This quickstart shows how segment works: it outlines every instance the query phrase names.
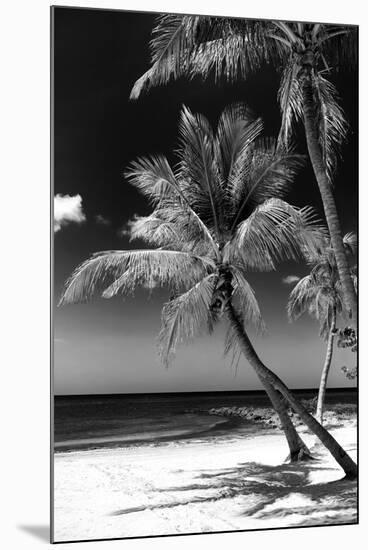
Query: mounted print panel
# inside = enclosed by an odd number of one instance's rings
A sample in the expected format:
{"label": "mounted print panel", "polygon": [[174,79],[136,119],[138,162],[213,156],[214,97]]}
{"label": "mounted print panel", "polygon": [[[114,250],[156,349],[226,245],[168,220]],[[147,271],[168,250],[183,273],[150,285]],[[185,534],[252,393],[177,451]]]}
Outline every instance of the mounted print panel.
{"label": "mounted print panel", "polygon": [[357,523],[357,284],[358,108],[357,27],[320,23],[56,7],[52,8],[52,122],[53,265],[52,522],[52,542],[64,542],[351,524]]}

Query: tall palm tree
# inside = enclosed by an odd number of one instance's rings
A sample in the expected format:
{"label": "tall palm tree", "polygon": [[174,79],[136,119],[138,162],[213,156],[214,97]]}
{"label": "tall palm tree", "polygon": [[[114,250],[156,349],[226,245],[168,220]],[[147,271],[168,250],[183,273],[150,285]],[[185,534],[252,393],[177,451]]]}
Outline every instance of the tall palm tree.
{"label": "tall palm tree", "polygon": [[[323,413],[326,387],[332,359],[334,340],[338,332],[336,325],[337,316],[344,311],[344,304],[341,285],[336,265],[336,261],[330,239],[326,239],[324,245],[317,255],[306,257],[312,269],[310,273],[299,281],[290,294],[287,309],[290,320],[295,320],[306,312],[320,322],[320,336],[327,341],[325,361],[321,374],[316,411],[316,418],[323,425]],[[356,236],[352,233],[348,233],[343,237],[345,248],[348,253],[354,253],[356,246]],[[353,271],[352,277],[356,282],[356,277]]]}
{"label": "tall palm tree", "polygon": [[279,98],[282,115],[280,141],[288,142],[294,122],[301,120],[304,124],[308,151],[318,185],[335,255],[346,306],[351,312],[353,325],[357,329],[357,298],[344,249],[341,228],[333,193],[332,180],[340,147],[347,134],[347,122],[338,101],[338,94],[332,82],[328,78],[333,69],[338,70],[342,63],[351,66],[355,62],[357,45],[355,27],[305,23],[288,23],[276,21],[259,21],[201,16],[163,15],[158,18],[151,43],[152,66],[134,85],[131,94],[131,99],[136,99],[143,91],[184,75],[189,77],[214,75],[217,79],[224,77],[231,80],[248,77],[249,72],[259,68],[265,63],[272,63],[282,70]]}
{"label": "tall palm tree", "polygon": [[[286,192],[301,161],[300,155],[279,151],[274,140],[260,138],[262,124],[259,119],[252,122],[243,106],[237,105],[222,113],[215,133],[205,118],[184,108],[180,120],[180,145],[177,168],[173,170],[165,157],[159,156],[139,159],[131,164],[126,176],[151,202],[154,209],[150,216],[133,221],[131,225],[132,237],[144,239],[157,248],[100,252],[95,254],[76,269],[67,283],[60,303],[71,303],[87,300],[97,292],[106,298],[133,291],[140,283],[152,288],[158,285],[169,285],[172,299],[163,306],[160,339],[160,353],[165,364],[171,360],[177,344],[194,336],[203,328],[211,328],[219,317],[226,317],[229,325],[228,343],[236,341],[273,399],[282,395],[329,450],[348,476],[356,476],[357,466],[329,433],[308,413],[280,379],[261,362],[245,331],[244,321],[262,325],[259,307],[244,273],[248,270],[272,270],[281,258],[296,258],[300,245],[312,249],[321,238],[321,229],[310,208],[295,209],[281,198]],[[286,423],[286,415],[280,419]]]}

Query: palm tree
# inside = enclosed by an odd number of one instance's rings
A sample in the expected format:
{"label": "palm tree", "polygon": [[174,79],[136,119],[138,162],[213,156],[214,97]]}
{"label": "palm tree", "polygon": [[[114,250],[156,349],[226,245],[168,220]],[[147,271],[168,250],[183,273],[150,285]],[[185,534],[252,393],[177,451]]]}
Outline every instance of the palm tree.
{"label": "palm tree", "polygon": [[[326,239],[325,245],[316,256],[307,256],[308,262],[312,268],[310,273],[299,281],[290,294],[287,309],[290,320],[295,320],[306,312],[320,322],[320,336],[327,340],[326,356],[321,375],[316,410],[316,418],[323,425],[323,411],[327,381],[332,359],[334,340],[338,332],[336,325],[336,316],[344,311],[344,304],[341,285],[336,265],[336,261],[330,239]],[[349,233],[344,236],[344,243],[347,253],[354,253],[356,246],[356,237],[353,233]],[[354,271],[351,276],[356,281]]]}
{"label": "palm tree", "polygon": [[280,141],[288,143],[294,122],[301,120],[304,124],[308,151],[320,192],[347,309],[351,312],[353,325],[357,329],[357,298],[344,249],[340,224],[333,193],[332,180],[336,168],[339,149],[347,134],[347,122],[338,101],[338,94],[328,75],[342,64],[351,66],[356,56],[356,28],[323,24],[291,23],[272,21],[257,21],[201,16],[164,15],[158,17],[151,44],[152,66],[134,85],[131,94],[131,99],[136,99],[143,91],[184,75],[190,78],[198,74],[206,77],[211,74],[218,78],[224,77],[230,80],[247,77],[249,72],[259,68],[265,63],[272,63],[283,70],[279,92],[279,99],[282,115]]}
{"label": "palm tree", "polygon": [[[228,342],[236,341],[272,398],[284,397],[307,425],[324,443],[348,476],[356,476],[357,466],[329,433],[307,412],[279,378],[263,364],[254,349],[245,330],[245,322],[262,325],[261,315],[253,292],[244,274],[248,270],[272,270],[279,259],[296,257],[300,246],[312,248],[320,241],[321,229],[310,208],[295,209],[281,198],[286,192],[301,161],[300,156],[290,152],[281,153],[274,140],[266,140],[259,137],[263,125],[259,119],[251,122],[245,108],[239,104],[222,113],[215,133],[205,118],[184,108],[181,115],[179,161],[174,171],[164,156],[141,158],[131,164],[127,172],[128,180],[146,196],[154,208],[150,216],[131,222],[132,237],[143,239],[157,248],[99,252],[76,268],[68,281],[61,300],[62,304],[84,301],[99,293],[106,298],[133,291],[138,284],[153,288],[158,285],[169,285],[172,298],[163,306],[160,339],[160,354],[166,365],[171,360],[178,342],[194,337],[202,329],[211,328],[219,317],[227,318],[229,326]],[[286,415],[280,419],[287,422]]]}

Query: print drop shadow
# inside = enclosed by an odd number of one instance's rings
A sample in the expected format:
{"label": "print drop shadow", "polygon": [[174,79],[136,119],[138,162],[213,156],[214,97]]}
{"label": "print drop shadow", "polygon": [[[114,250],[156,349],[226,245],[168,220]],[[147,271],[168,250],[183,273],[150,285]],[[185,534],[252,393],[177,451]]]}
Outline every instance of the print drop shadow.
{"label": "print drop shadow", "polygon": [[[184,505],[218,501],[230,498],[251,496],[256,498],[256,504],[244,507],[241,503],[239,514],[259,519],[286,517],[291,514],[301,517],[302,525],[314,525],[330,523],[334,523],[334,512],[339,512],[339,523],[351,523],[351,508],[356,509],[357,504],[356,489],[356,483],[343,479],[325,483],[309,484],[309,474],[313,467],[309,463],[287,464],[272,466],[252,462],[237,465],[236,467],[219,470],[201,470],[199,474],[195,476],[196,483],[179,486],[158,489],[154,492],[164,493],[168,501],[157,504],[124,509],[113,512],[111,516],[116,516],[148,510],[168,509]],[[285,507],[284,499],[294,493],[300,495],[306,499],[302,506]],[[187,493],[191,491],[200,491],[206,494],[180,498],[180,493]],[[307,520],[308,514],[317,511],[324,514],[321,519],[311,517]],[[330,471],[330,468],[317,467],[319,471],[323,470]],[[179,493],[174,499],[170,493]],[[272,506],[271,510],[266,509]]]}
{"label": "print drop shadow", "polygon": [[29,534],[30,534],[40,540],[47,543],[50,543],[50,529],[49,525],[17,525],[17,529],[21,530]]}

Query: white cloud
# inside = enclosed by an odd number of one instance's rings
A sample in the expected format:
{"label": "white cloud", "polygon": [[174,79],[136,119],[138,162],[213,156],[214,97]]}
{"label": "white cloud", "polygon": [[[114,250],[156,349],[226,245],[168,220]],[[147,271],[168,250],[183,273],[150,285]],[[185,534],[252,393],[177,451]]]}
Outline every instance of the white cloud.
{"label": "white cloud", "polygon": [[300,279],[300,277],[295,275],[288,275],[282,279],[282,282],[287,285],[291,285],[299,281]]}
{"label": "white cloud", "polygon": [[104,215],[98,214],[95,217],[96,222],[99,224],[103,225],[108,226],[111,224],[110,220],[103,216]]}
{"label": "white cloud", "polygon": [[78,194],[74,196],[57,194],[54,198],[54,232],[59,231],[64,226],[70,223],[83,223],[86,219],[82,209],[82,197]]}

